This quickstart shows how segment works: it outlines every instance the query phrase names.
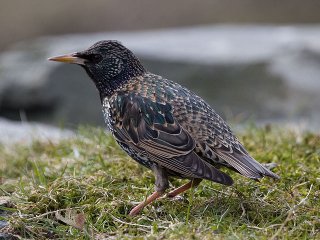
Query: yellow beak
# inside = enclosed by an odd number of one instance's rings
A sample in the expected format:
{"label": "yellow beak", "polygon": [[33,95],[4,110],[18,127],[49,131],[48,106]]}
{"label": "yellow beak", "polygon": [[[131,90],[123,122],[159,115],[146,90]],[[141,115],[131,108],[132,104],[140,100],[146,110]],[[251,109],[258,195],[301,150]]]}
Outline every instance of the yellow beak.
{"label": "yellow beak", "polygon": [[68,63],[84,65],[85,63],[85,59],[78,57],[77,57],[75,53],[71,53],[73,54],[70,54],[59,56],[48,58],[48,60],[53,61]]}

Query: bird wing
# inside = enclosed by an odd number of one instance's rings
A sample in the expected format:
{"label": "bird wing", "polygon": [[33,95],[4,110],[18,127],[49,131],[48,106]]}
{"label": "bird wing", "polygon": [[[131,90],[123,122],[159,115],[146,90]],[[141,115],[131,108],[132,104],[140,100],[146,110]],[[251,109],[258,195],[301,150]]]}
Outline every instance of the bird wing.
{"label": "bird wing", "polygon": [[146,153],[149,159],[161,165],[186,177],[195,178],[203,178],[231,186],[232,182],[232,178],[220,171],[202,159],[194,152],[195,146],[195,141],[188,132],[183,129],[173,116],[171,104],[155,102],[148,98],[137,95],[133,93],[127,93],[125,94],[118,94],[109,101],[114,123],[113,121],[114,135],[117,140],[124,143],[137,151],[142,151]]}
{"label": "bird wing", "polygon": [[213,162],[231,167],[241,173],[241,174],[250,178],[257,179],[266,176],[278,179],[279,177],[261,164],[251,157],[239,141],[233,134],[230,128],[220,116],[202,99],[196,95],[182,87],[185,95],[184,99],[176,99],[175,106],[179,106],[175,110],[175,116],[181,124],[195,140],[197,144],[198,152],[202,152],[203,157],[213,161]]}

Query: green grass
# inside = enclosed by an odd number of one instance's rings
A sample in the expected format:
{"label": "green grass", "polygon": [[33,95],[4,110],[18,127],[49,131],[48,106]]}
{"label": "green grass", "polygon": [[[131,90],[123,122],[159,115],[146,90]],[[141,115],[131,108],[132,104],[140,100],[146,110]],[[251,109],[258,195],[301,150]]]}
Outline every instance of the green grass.
{"label": "green grass", "polygon": [[[65,140],[56,144],[35,142],[29,146],[0,147],[0,171],[1,177],[0,196],[9,196],[9,201],[0,207],[9,215],[0,217],[11,224],[0,231],[6,231],[22,238],[39,239],[99,239],[108,238],[117,239],[130,238],[141,239],[145,238],[156,239],[240,239],[320,239],[320,136],[310,133],[296,133],[276,128],[247,128],[239,137],[252,155],[262,163],[274,162],[280,164],[274,171],[281,176],[281,180],[264,179],[259,183],[230,172],[236,183],[230,188],[204,180],[197,189],[187,191],[180,199],[170,200],[164,198],[145,208],[140,215],[131,218],[127,215],[131,208],[154,190],[154,178],[152,173],[137,164],[121,151],[111,136],[107,135],[101,129],[85,127],[79,130],[79,136],[71,140]],[[187,181],[174,179],[171,188]]]}

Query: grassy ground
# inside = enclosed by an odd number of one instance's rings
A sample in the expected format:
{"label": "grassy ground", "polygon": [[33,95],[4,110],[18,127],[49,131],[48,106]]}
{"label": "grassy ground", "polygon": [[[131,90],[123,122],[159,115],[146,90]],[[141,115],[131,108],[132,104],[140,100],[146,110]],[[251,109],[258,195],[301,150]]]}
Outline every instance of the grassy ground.
{"label": "grassy ground", "polygon": [[[258,183],[232,172],[235,183],[232,187],[226,187],[207,181],[202,182],[198,188],[183,194],[181,198],[173,200],[162,199],[145,208],[140,216],[132,217],[127,215],[131,208],[153,191],[154,178],[151,172],[142,168],[123,153],[109,135],[105,135],[101,129],[87,128],[79,130],[80,136],[74,139],[62,141],[58,144],[34,142],[31,146],[0,147],[0,162],[1,177],[0,195],[3,203],[0,208],[8,214],[0,218],[11,223],[0,231],[13,233],[20,238],[47,239],[101,239],[105,238],[168,239],[237,239],[320,239],[320,178],[319,174],[320,162],[320,136],[309,133],[298,134],[274,128],[259,129],[252,127],[245,130],[240,137],[242,141],[255,158],[262,162],[276,162],[280,166],[273,170],[283,178],[276,182],[270,179],[264,179]],[[183,180],[172,180],[172,188],[186,182]]]}

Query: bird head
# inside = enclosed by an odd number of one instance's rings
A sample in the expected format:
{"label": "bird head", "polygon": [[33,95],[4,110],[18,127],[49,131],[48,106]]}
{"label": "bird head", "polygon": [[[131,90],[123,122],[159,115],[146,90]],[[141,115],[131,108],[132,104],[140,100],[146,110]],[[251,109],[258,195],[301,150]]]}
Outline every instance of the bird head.
{"label": "bird head", "polygon": [[134,77],[143,74],[145,70],[140,62],[129,49],[123,46],[120,42],[109,40],[107,41],[100,41],[83,51],[50,58],[48,60],[68,63],[77,64],[83,67],[94,82],[100,92],[100,95],[106,92],[110,93],[116,89],[122,83],[129,80]]}

